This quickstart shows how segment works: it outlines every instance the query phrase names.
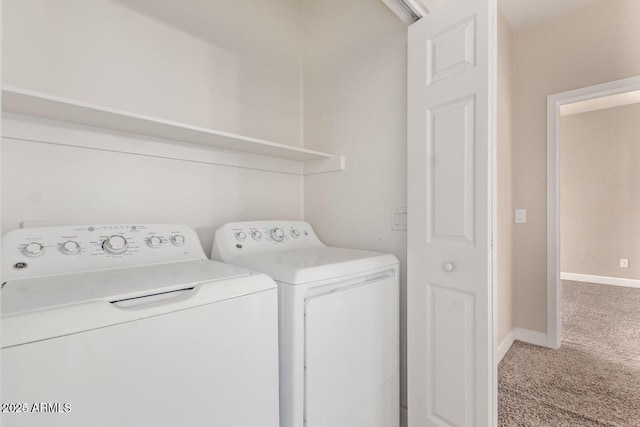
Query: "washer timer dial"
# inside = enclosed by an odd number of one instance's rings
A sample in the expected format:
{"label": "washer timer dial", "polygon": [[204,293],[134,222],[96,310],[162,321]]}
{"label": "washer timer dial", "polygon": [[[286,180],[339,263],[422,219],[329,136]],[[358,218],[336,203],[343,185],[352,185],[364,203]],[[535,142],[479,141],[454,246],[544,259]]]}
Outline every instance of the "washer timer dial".
{"label": "washer timer dial", "polygon": [[125,253],[128,248],[128,244],[126,238],[122,236],[118,235],[112,235],[104,241],[102,246],[104,251],[110,254],[115,254],[113,255],[121,254]]}

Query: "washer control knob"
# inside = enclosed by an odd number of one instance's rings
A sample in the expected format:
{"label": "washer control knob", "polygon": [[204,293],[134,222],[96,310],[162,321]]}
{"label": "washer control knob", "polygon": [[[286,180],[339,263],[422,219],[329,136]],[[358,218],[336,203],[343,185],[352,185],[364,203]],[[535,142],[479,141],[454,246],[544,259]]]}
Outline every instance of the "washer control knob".
{"label": "washer control knob", "polygon": [[283,239],[285,234],[283,230],[279,228],[275,228],[270,231],[270,235],[273,240],[277,242],[281,242]]}
{"label": "washer control knob", "polygon": [[33,242],[31,242],[26,245],[23,249],[23,254],[30,257],[36,257],[42,255],[44,252],[44,246],[39,243]]}
{"label": "washer control knob", "polygon": [[148,246],[152,248],[159,248],[161,245],[162,247],[162,240],[160,237],[156,236],[151,236],[146,241]]}
{"label": "washer control knob", "polygon": [[171,237],[171,242],[176,246],[181,246],[185,244],[185,240],[186,240],[184,236],[180,234],[177,234]]}
{"label": "washer control knob", "polygon": [[262,237],[262,233],[260,231],[256,230],[254,230],[251,234],[252,238],[255,240],[260,240]]}
{"label": "washer control knob", "polygon": [[63,254],[70,255],[78,254],[81,249],[80,245],[76,242],[71,240],[65,242],[60,245],[60,249]]}
{"label": "washer control knob", "polygon": [[120,235],[112,235],[104,241],[102,246],[104,251],[110,254],[122,254],[126,252],[128,248],[128,244],[126,238]]}
{"label": "washer control knob", "polygon": [[245,241],[247,236],[245,232],[241,231],[235,233],[235,236],[238,241]]}
{"label": "washer control knob", "polygon": [[291,233],[292,237],[297,238],[300,236],[300,231],[297,229],[292,229]]}

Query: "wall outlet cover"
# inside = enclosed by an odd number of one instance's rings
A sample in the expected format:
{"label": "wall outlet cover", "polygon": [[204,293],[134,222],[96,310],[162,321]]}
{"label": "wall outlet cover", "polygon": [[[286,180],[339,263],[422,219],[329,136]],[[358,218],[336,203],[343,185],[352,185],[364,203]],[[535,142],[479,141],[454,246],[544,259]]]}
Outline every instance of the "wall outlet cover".
{"label": "wall outlet cover", "polygon": [[392,231],[407,231],[407,207],[393,207],[392,210]]}

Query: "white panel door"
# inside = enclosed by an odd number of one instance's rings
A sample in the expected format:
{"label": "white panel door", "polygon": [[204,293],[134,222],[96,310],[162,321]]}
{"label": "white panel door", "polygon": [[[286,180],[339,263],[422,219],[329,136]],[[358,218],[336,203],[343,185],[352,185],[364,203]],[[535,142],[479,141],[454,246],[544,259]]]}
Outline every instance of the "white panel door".
{"label": "white panel door", "polygon": [[409,27],[408,98],[408,268],[408,406],[410,427],[433,426],[490,426],[496,422],[496,373],[494,361],[494,338],[493,232],[493,171],[495,140],[496,0],[451,0]]}

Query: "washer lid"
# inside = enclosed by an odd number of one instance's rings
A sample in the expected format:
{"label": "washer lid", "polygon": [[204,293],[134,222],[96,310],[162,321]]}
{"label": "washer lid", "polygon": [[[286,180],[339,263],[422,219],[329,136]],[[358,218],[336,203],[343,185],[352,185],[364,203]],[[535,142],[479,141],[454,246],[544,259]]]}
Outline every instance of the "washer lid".
{"label": "washer lid", "polygon": [[[84,303],[96,301],[104,301],[111,302],[174,291],[191,287],[204,283],[251,275],[249,271],[227,264],[206,260],[194,260],[135,267],[69,274],[12,280],[7,282],[2,289],[2,316]],[[239,296],[245,292],[239,290],[240,295],[229,295],[229,297]]]}
{"label": "washer lid", "polygon": [[267,274],[276,281],[296,285],[332,279],[369,271],[397,264],[399,260],[394,256],[389,254],[323,246],[307,248],[286,252],[278,252],[254,254],[237,257],[233,260],[235,264]]}

